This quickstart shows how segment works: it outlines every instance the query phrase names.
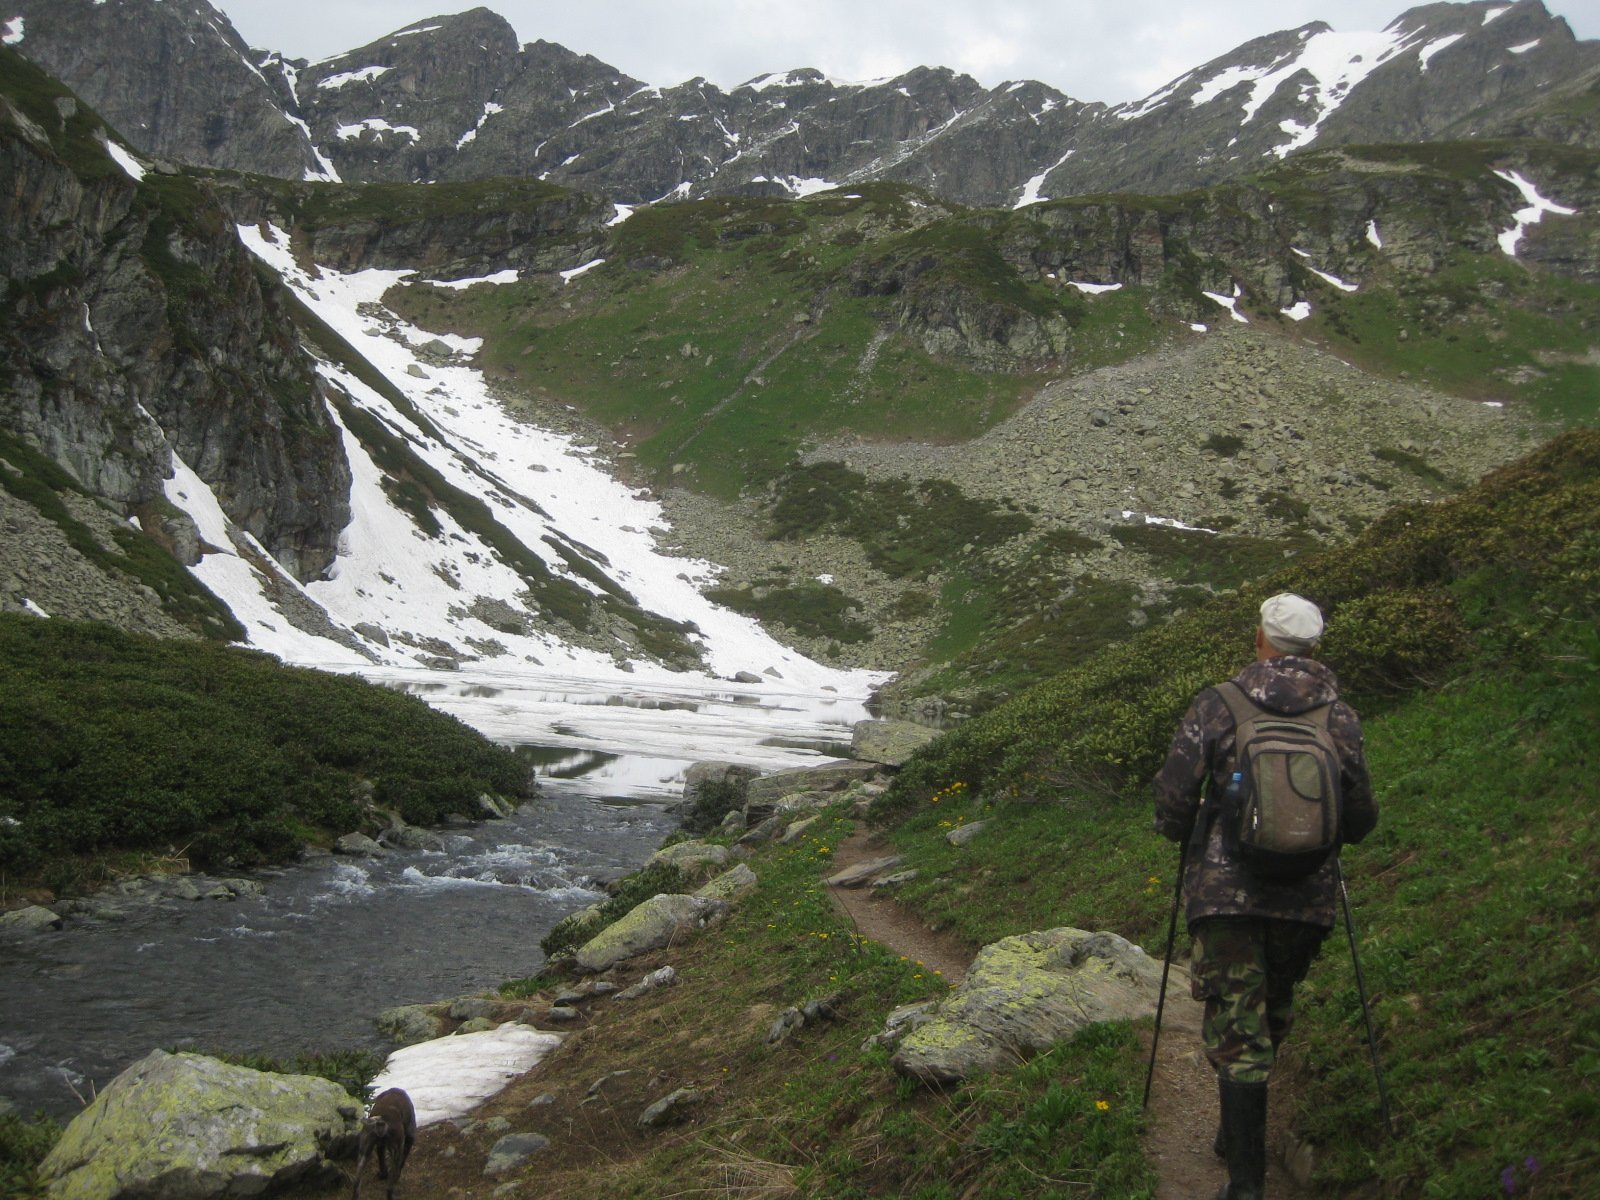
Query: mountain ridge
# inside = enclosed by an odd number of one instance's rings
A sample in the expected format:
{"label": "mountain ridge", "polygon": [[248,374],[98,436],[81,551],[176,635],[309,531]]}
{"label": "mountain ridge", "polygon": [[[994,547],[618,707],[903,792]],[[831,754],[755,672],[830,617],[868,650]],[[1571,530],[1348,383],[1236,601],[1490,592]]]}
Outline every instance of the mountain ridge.
{"label": "mountain ridge", "polygon": [[[945,68],[919,67],[888,81],[844,84],[805,68],[761,76],[725,92],[702,78],[652,88],[594,58],[542,40],[519,46],[512,26],[486,7],[427,19],[313,65],[269,50],[248,52],[224,16],[203,0],[191,11],[138,0],[107,6],[84,0],[11,0],[22,24],[16,46],[76,89],[145,153],[187,162],[289,177],[405,182],[526,175],[601,194],[625,205],[720,194],[802,195],[821,187],[892,178],[968,205],[1004,207],[1087,192],[1180,190],[1233,178],[1296,149],[1350,143],[1497,135],[1517,122],[1536,121],[1555,95],[1589,96],[1600,64],[1600,42],[1581,42],[1537,0],[1429,4],[1403,12],[1380,34],[1338,34],[1321,21],[1259,37],[1181,75],[1144,99],[1116,105],[1081,102],[1037,80],[988,87]],[[1567,122],[1565,135],[1594,146],[1598,136],[1581,122]]]}

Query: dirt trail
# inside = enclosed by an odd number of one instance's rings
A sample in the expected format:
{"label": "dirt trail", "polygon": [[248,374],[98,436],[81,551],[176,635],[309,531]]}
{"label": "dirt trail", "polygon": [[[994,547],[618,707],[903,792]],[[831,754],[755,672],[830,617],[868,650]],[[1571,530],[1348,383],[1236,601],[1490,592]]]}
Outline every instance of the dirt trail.
{"label": "dirt trail", "polygon": [[[1225,1168],[1211,1150],[1217,1122],[1217,1088],[1214,1074],[1199,1045],[1201,1006],[1188,995],[1187,976],[1175,971],[1168,989],[1149,1104],[1144,1144],[1146,1155],[1158,1177],[1156,1200],[1194,1200],[1212,1197],[1226,1180]],[[924,922],[889,898],[863,888],[828,888],[830,898],[864,935],[940,973],[953,983],[960,983],[971,963],[973,952],[951,936],[929,930]],[[835,872],[893,852],[881,834],[860,830],[837,846],[833,856]],[[1276,1160],[1269,1166],[1268,1193],[1276,1200],[1304,1200],[1305,1194]],[[1281,1116],[1275,1113],[1268,1141],[1275,1160],[1284,1143]],[[1149,1035],[1144,1043],[1148,1055]]]}

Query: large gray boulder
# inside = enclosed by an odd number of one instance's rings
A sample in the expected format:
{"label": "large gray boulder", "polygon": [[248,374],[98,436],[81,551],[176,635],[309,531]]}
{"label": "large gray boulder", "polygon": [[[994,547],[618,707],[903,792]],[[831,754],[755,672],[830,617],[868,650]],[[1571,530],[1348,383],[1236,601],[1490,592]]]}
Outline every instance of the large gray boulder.
{"label": "large gray boulder", "polygon": [[[943,1085],[1013,1065],[1058,1043],[1083,1026],[1104,1021],[1136,1019],[1154,1013],[1162,967],[1138,947],[1113,933],[1060,928],[1010,937],[982,948],[960,986],[940,1003],[930,1019],[903,1037],[891,1061],[896,1071],[931,1084]],[[1176,967],[1168,988],[1185,989],[1187,981]]]}
{"label": "large gray boulder", "polygon": [[852,730],[852,754],[855,759],[897,767],[902,765],[918,750],[939,736],[939,731],[931,727],[904,721],[882,720],[856,722]]}
{"label": "large gray boulder", "polygon": [[760,776],[750,781],[747,787],[747,802],[754,806],[774,804],[786,796],[804,792],[834,792],[843,790],[856,783],[870,781],[883,769],[878,763],[847,760],[834,760],[817,766],[789,769]]}
{"label": "large gray boulder", "polygon": [[68,1127],[38,1170],[54,1200],[208,1200],[262,1195],[304,1181],[340,1178],[327,1159],[350,1148],[359,1128],[360,1104],[337,1085],[325,1079],[259,1072],[190,1053],[170,1054],[158,1049],[120,1073]]}
{"label": "large gray boulder", "polygon": [[53,910],[39,905],[30,905],[19,909],[0,914],[0,928],[25,932],[39,932],[62,929],[64,919]]}
{"label": "large gray boulder", "polygon": [[621,919],[600,932],[577,951],[576,964],[579,969],[590,972],[604,971],[617,963],[666,946],[688,931],[703,927],[725,914],[730,906],[724,901],[710,897],[675,894],[659,894],[637,906]]}

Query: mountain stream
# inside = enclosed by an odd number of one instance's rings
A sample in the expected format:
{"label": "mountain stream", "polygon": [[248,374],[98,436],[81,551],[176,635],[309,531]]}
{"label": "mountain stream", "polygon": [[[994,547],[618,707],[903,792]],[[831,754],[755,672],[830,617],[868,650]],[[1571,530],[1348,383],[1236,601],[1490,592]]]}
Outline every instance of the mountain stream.
{"label": "mountain stream", "polygon": [[696,759],[721,758],[771,770],[848,754],[849,725],[867,716],[858,702],[841,698],[785,696],[734,687],[710,690],[575,680],[522,682],[452,673],[390,672],[383,682],[410,690],[527,756],[540,781],[539,795],[511,818],[443,832],[444,851],[394,851],[375,859],[316,856],[294,867],[258,874],[263,894],[226,900],[161,900],[123,908],[117,920],[71,917],[63,930],[6,938],[0,946],[0,1094],[21,1112],[70,1116],[116,1073],[154,1048],[273,1055],[355,1048],[387,1051],[373,1019],[386,1007],[456,998],[537,973],[544,959],[537,943],[560,918],[603,897],[601,883],[640,865],[679,822],[667,809],[681,794],[683,770]]}

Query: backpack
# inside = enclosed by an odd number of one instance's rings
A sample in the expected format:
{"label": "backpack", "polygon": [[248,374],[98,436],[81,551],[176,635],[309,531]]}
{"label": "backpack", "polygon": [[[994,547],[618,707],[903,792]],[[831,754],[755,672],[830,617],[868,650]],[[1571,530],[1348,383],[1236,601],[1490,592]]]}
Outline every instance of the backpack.
{"label": "backpack", "polygon": [[1222,795],[1218,818],[1222,823],[1224,846],[1231,857],[1262,878],[1278,883],[1302,880],[1320,868],[1339,848],[1342,801],[1340,757],[1328,729],[1331,702],[1292,716],[1261,708],[1231,681],[1217,687],[1235,722],[1234,773]]}

